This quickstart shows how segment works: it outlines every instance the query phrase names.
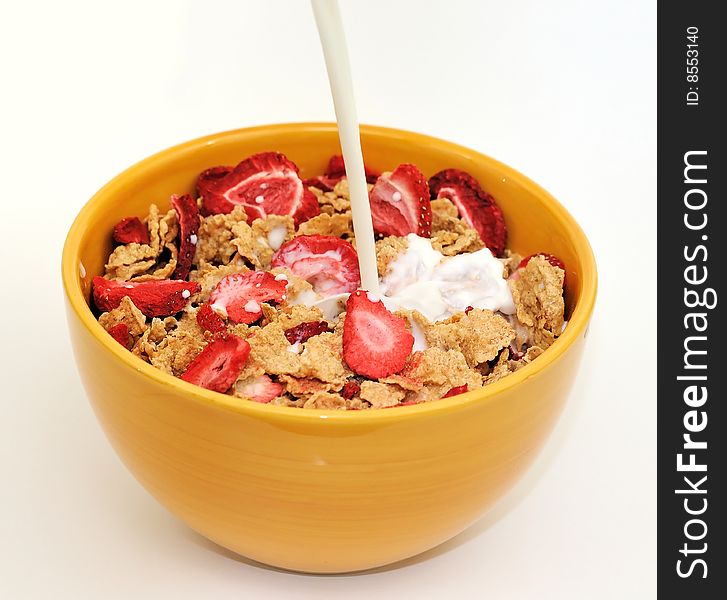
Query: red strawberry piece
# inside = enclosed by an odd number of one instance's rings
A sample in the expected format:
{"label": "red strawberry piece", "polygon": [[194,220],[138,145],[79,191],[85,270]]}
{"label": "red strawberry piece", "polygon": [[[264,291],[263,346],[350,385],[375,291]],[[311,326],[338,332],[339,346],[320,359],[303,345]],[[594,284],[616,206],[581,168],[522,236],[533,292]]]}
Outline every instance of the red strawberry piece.
{"label": "red strawberry piece", "polygon": [[108,332],[114,340],[115,340],[123,346],[128,349],[130,339],[128,326],[124,323],[119,323],[108,329]]}
{"label": "red strawberry piece", "polygon": [[140,221],[138,217],[127,217],[120,221],[114,226],[112,236],[114,241],[120,244],[138,243],[139,244],[148,244],[150,240],[149,233],[147,226]]}
{"label": "red strawberry piece", "polygon": [[282,384],[273,382],[269,376],[265,375],[261,376],[236,384],[236,393],[246,397],[253,401],[260,403],[268,403],[276,397],[281,395],[285,389]]}
{"label": "red strawberry piece", "polygon": [[525,356],[525,352],[520,351],[512,342],[509,346],[509,358],[516,361],[521,359]]}
{"label": "red strawberry piece", "polygon": [[349,400],[359,393],[361,388],[359,383],[354,380],[349,380],[343,387],[339,394],[344,398]]}
{"label": "red strawberry piece", "polygon": [[276,280],[275,276],[265,271],[251,271],[243,274],[234,274],[224,277],[211,292],[209,301],[213,309],[226,313],[229,319],[236,323],[252,323],[258,320],[262,315],[261,303],[269,301],[279,302],[285,298],[286,280]]}
{"label": "red strawberry piece", "polygon": [[462,219],[479,233],[481,239],[495,256],[502,256],[504,251],[507,237],[507,231],[503,214],[493,197],[486,193],[475,178],[463,171],[456,169],[445,169],[430,177],[429,184],[432,198],[447,198],[456,206]]}
{"label": "red strawberry piece", "polygon": [[96,305],[101,311],[109,311],[119,306],[124,296],[128,296],[140,311],[147,317],[157,317],[168,316],[180,311],[186,306],[191,295],[195,294],[201,289],[198,283],[179,280],[152,280],[141,282],[127,282],[113,281],[98,276],[93,278],[93,298]]}
{"label": "red strawberry piece", "polygon": [[235,205],[242,205],[245,209],[250,223],[257,218],[263,218],[269,214],[292,215],[296,225],[318,214],[320,209],[316,198],[304,185],[298,174],[297,166],[280,153],[265,152],[251,156],[240,163],[228,174],[218,179],[210,178],[205,180],[202,187],[203,207],[208,214],[225,213],[231,212]]}
{"label": "red strawberry piece", "polygon": [[241,338],[230,334],[222,334],[203,349],[189,365],[180,378],[188,382],[210,390],[222,393],[227,392],[242,371],[251,349],[249,344]]}
{"label": "red strawberry piece", "polygon": [[[541,252],[534,254],[530,255],[522,259],[517,268],[518,269],[524,268],[529,262],[533,257],[538,256],[545,258],[552,266],[562,269],[565,273],[565,264],[561,259],[554,255],[547,253]],[[564,283],[565,285],[565,278]]]}
{"label": "red strawberry piece", "polygon": [[[304,183],[308,186],[314,186],[325,191],[332,191],[337,183],[346,177],[345,164],[342,155],[334,155],[330,159],[324,175],[306,180]],[[367,183],[374,184],[380,175],[365,165],[364,166]]]}
{"label": "red strawberry piece", "polygon": [[431,204],[426,179],[416,166],[409,164],[401,164],[391,174],[379,176],[370,194],[370,200],[373,225],[375,232],[385,236],[393,235],[402,237],[412,232],[423,237],[430,237],[432,219]]}
{"label": "red strawberry piece", "polygon": [[209,194],[210,188],[213,184],[228,175],[234,168],[230,166],[216,166],[203,171],[198,177],[196,185],[197,191],[199,196],[204,196]]}
{"label": "red strawberry piece", "polygon": [[467,306],[464,311],[465,313],[466,314],[467,314],[473,310],[475,309],[471,306]]}
{"label": "red strawberry piece", "polygon": [[319,334],[331,331],[327,322],[323,321],[317,322],[305,322],[298,325],[285,331],[285,336],[290,344],[300,343],[304,343],[310,338]]}
{"label": "red strawberry piece", "polygon": [[317,293],[326,296],[342,293],[349,293],[357,289],[360,284],[360,276],[358,258],[355,250],[350,243],[334,236],[316,235],[304,235],[296,237],[282,245],[272,258],[272,267],[286,267],[295,275],[308,281]]}
{"label": "red strawberry piece", "polygon": [[350,295],[346,305],[346,318],[344,322],[343,341],[343,356],[346,363],[355,373],[373,379],[386,377],[401,370],[405,365],[414,343],[414,338],[407,328],[405,319],[394,315],[386,309],[382,301],[376,298],[369,292],[358,290]]}
{"label": "red strawberry piece", "polygon": [[173,279],[186,279],[189,273],[196,251],[197,235],[200,224],[199,213],[197,203],[188,193],[182,196],[172,195],[171,199],[171,203],[176,213],[179,226],[179,250],[178,254],[177,265],[171,277]]}
{"label": "red strawberry piece", "polygon": [[468,392],[468,388],[467,383],[463,385],[454,387],[449,390],[442,398],[445,398],[454,396]]}
{"label": "red strawberry piece", "polygon": [[209,303],[205,303],[198,309],[196,316],[197,323],[203,330],[212,332],[213,333],[220,333],[226,331],[227,328],[224,319],[214,311]]}

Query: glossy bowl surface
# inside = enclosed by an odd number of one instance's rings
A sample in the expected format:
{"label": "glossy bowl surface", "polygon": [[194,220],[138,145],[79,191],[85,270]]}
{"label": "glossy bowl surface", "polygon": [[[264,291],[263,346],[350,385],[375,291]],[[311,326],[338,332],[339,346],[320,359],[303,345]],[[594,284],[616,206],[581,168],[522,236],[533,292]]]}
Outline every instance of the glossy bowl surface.
{"label": "glossy bowl surface", "polygon": [[471,172],[498,201],[507,217],[510,247],[524,255],[543,250],[560,256],[567,266],[567,307],[569,324],[562,336],[536,361],[499,382],[467,394],[427,404],[376,411],[322,411],[293,409],[242,401],[193,386],[153,368],[122,348],[99,326],[88,305],[91,279],[100,272],[111,248],[110,229],[121,217],[145,214],[151,201],[165,207],[172,193],[192,192],[197,173],[213,165],[234,163],[251,154],[269,149],[283,152],[300,167],[302,178],[322,173],[329,156],[339,151],[336,126],[327,122],[264,126],[221,133],[184,143],[139,162],[109,182],[84,206],[70,229],[63,252],[62,271],[71,339],[79,371],[97,417],[122,461],[149,492],[194,530],[236,553],[276,567],[309,572],[344,572],[372,568],[418,554],[451,538],[480,517],[514,483],[535,456],[554,424],[577,372],[596,293],[596,268],[590,245],[577,223],[552,196],[520,173],[491,158],[449,142],[414,133],[372,126],[360,128],[366,163],[377,170],[390,170],[401,162],[413,162],[428,176],[443,168],[454,167]]}

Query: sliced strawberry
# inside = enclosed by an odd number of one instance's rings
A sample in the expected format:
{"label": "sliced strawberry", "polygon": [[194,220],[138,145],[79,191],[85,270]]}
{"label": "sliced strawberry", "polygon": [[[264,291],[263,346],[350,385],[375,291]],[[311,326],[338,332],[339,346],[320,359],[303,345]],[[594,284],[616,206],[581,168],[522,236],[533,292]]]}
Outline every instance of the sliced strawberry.
{"label": "sliced strawberry", "polygon": [[148,317],[155,317],[168,316],[180,311],[187,305],[190,297],[201,289],[199,283],[176,280],[152,280],[141,282],[122,282],[109,280],[98,276],[93,278],[93,298],[96,305],[101,311],[109,311],[119,306],[124,296],[128,296],[139,310]]}
{"label": "sliced strawberry", "polygon": [[280,153],[264,152],[252,156],[239,163],[230,173],[217,179],[209,176],[204,180],[201,190],[204,210],[210,214],[231,212],[235,205],[242,205],[245,209],[250,223],[257,218],[263,218],[269,214],[292,215],[296,225],[318,214],[320,210],[316,198],[304,185],[298,174],[297,166]]}
{"label": "sliced strawberry", "polygon": [[548,261],[552,266],[559,268],[565,272],[566,268],[564,263],[561,259],[554,255],[547,253],[542,252],[530,255],[522,259],[518,265],[517,270],[525,267],[533,257],[538,256],[542,257]]}
{"label": "sliced strawberry", "polygon": [[[337,183],[346,177],[345,164],[342,155],[333,155],[330,159],[324,175],[305,180],[305,186],[314,186],[325,191],[332,191]],[[365,165],[364,166],[367,183],[374,184],[380,175]]]}
{"label": "sliced strawberry", "polygon": [[445,398],[454,396],[468,392],[468,385],[464,383],[464,385],[453,387],[441,398]]}
{"label": "sliced strawberry", "polygon": [[209,301],[213,309],[227,314],[228,318],[237,323],[252,323],[258,320],[262,315],[261,302],[274,301],[279,302],[284,299],[286,288],[286,280],[276,280],[275,276],[266,271],[251,271],[243,274],[234,274],[224,277],[211,292]]}
{"label": "sliced strawberry", "polygon": [[123,219],[114,226],[112,236],[114,241],[120,244],[136,243],[143,244],[148,244],[150,240],[149,233],[147,226],[140,221],[138,217],[128,217]]}
{"label": "sliced strawberry", "polygon": [[128,326],[123,322],[115,325],[107,330],[111,337],[123,346],[128,349],[129,345],[130,338]]}
{"label": "sliced strawberry", "polygon": [[222,334],[204,348],[189,365],[180,378],[188,382],[210,390],[222,393],[227,392],[242,371],[251,349],[249,344],[241,338],[230,334]]}
{"label": "sliced strawberry", "polygon": [[429,185],[432,198],[447,198],[456,206],[462,219],[479,233],[481,239],[495,256],[502,256],[505,249],[507,234],[503,213],[493,198],[482,189],[478,181],[466,172],[456,169],[445,169],[432,176],[429,181]]}
{"label": "sliced strawberry", "polygon": [[317,322],[305,322],[298,325],[285,331],[285,336],[290,344],[300,343],[304,343],[310,338],[319,334],[331,331],[327,322],[323,321]]}
{"label": "sliced strawberry", "polygon": [[282,384],[273,382],[269,376],[264,375],[236,383],[236,393],[258,403],[268,403],[283,393],[284,387]]}
{"label": "sliced strawberry", "polygon": [[198,204],[188,193],[182,196],[172,195],[171,199],[171,203],[176,213],[179,226],[179,250],[178,254],[177,265],[172,275],[172,279],[186,279],[189,273],[196,250],[197,239],[197,235],[200,224]]}
{"label": "sliced strawberry", "polygon": [[370,193],[370,200],[373,226],[376,233],[386,236],[404,236],[412,232],[423,237],[431,237],[432,210],[426,179],[416,166],[409,164],[401,164],[391,173],[379,177]]}
{"label": "sliced strawberry", "polygon": [[214,311],[209,303],[204,303],[197,312],[196,317],[197,323],[203,330],[212,332],[213,333],[220,333],[226,331],[227,328],[224,319],[219,314]]}
{"label": "sliced strawberry", "polygon": [[317,293],[326,296],[342,293],[349,293],[357,289],[360,284],[360,273],[356,251],[350,243],[334,236],[316,235],[305,235],[296,237],[282,245],[272,258],[272,267],[286,267],[294,274],[308,281]]}
{"label": "sliced strawberry", "polygon": [[230,166],[216,166],[203,171],[198,177],[196,185],[198,195],[203,197],[210,193],[210,187],[216,182],[228,175],[234,168]]}
{"label": "sliced strawberry", "polygon": [[354,380],[348,380],[344,385],[339,394],[345,399],[349,400],[359,393],[361,388],[360,384]]}
{"label": "sliced strawberry", "polygon": [[406,320],[393,314],[387,310],[382,301],[373,297],[369,292],[358,290],[350,295],[346,305],[346,314],[343,333],[343,356],[346,363],[355,373],[374,379],[386,377],[401,370],[405,365],[414,343],[414,338],[406,326]]}

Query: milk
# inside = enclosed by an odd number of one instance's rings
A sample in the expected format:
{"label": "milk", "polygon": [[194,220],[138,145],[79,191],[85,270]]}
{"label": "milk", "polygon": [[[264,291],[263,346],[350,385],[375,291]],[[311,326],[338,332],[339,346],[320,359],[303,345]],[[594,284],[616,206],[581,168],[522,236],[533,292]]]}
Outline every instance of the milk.
{"label": "milk", "polygon": [[343,154],[348,182],[354,231],[360,271],[362,288],[377,293],[379,286],[375,250],[374,235],[360,139],[358,122],[346,42],[339,8],[337,0],[311,0],[318,29],[327,69],[336,114],[339,136]]}
{"label": "milk", "polygon": [[[417,310],[431,321],[444,319],[470,307],[498,311],[507,315],[513,314],[515,310],[509,286],[503,276],[503,264],[486,249],[447,258],[432,247],[430,240],[411,234],[407,236],[408,248],[389,265],[388,271],[380,284],[377,271],[373,228],[346,43],[337,0],[311,0],[324,54],[335,110],[348,181],[362,288],[368,291],[370,301],[382,300],[389,310]],[[329,321],[344,310],[348,294],[325,297],[309,290],[295,297],[288,298],[289,302],[318,306]],[[411,326],[416,339],[415,350],[427,347],[420,328],[412,321]],[[401,200],[394,195],[393,201]]]}

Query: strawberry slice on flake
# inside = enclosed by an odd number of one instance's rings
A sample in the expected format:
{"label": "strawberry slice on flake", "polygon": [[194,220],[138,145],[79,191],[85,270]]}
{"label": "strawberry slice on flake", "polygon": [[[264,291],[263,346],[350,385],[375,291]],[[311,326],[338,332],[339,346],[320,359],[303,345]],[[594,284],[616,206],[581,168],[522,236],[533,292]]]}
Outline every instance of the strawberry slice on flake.
{"label": "strawberry slice on flake", "polygon": [[229,319],[236,323],[243,323],[248,324],[257,321],[262,315],[261,303],[271,301],[279,302],[285,298],[286,280],[276,280],[275,276],[265,271],[251,271],[246,273],[229,275],[223,278],[211,292],[209,300],[212,310],[226,314]]}
{"label": "strawberry slice on flake", "polygon": [[213,391],[224,393],[228,391],[243,369],[251,350],[250,346],[245,340],[231,334],[221,334],[201,351],[189,365],[180,378],[188,382]]}
{"label": "strawberry slice on flake", "polygon": [[[337,183],[346,177],[345,164],[342,155],[333,155],[330,159],[326,170],[322,176],[309,179],[304,182],[306,186],[314,186],[325,191],[332,191]],[[365,165],[364,166],[367,183],[374,184],[380,175]]]}
{"label": "strawberry slice on flake", "polygon": [[414,343],[414,338],[406,325],[405,319],[394,315],[386,309],[382,301],[369,292],[358,290],[350,295],[346,305],[346,314],[343,333],[343,358],[350,368],[357,374],[373,379],[386,377],[400,371],[405,365]]}
{"label": "strawberry slice on flake", "polygon": [[504,253],[507,236],[507,230],[503,214],[493,197],[486,193],[475,178],[464,171],[456,169],[445,169],[432,176],[429,181],[429,185],[432,199],[446,198],[450,200],[457,208],[461,217],[467,224],[478,232],[483,242],[495,256],[501,257]]}
{"label": "strawberry slice on flake", "polygon": [[275,382],[267,375],[261,375],[261,376],[249,379],[236,383],[236,394],[242,396],[259,403],[269,403],[284,392],[284,385]]}
{"label": "strawberry slice on flake", "polygon": [[263,152],[252,156],[244,160],[228,173],[222,176],[222,171],[214,173],[207,171],[202,174],[202,187],[198,187],[203,199],[203,209],[207,214],[230,213],[236,205],[243,205],[250,223],[257,218],[263,218],[271,214],[292,216],[296,226],[321,212],[316,198],[304,185],[298,174],[298,167],[282,154],[273,152]]}
{"label": "strawberry slice on flake", "polygon": [[297,343],[304,343],[310,338],[323,333],[332,331],[326,321],[320,321],[316,322],[305,322],[300,324],[285,331],[285,337],[291,345]]}
{"label": "strawberry slice on flake", "polygon": [[180,196],[174,194],[171,198],[171,203],[176,213],[179,226],[179,248],[176,268],[172,274],[172,279],[186,279],[189,274],[196,250],[197,236],[200,224],[199,213],[197,202],[188,194]]}
{"label": "strawberry slice on flake", "polygon": [[357,289],[360,284],[360,274],[357,253],[350,243],[334,236],[318,235],[305,235],[296,237],[282,245],[272,258],[272,267],[285,267],[297,276],[309,282],[317,293],[326,296],[342,293],[349,293]]}
{"label": "strawberry slice on flake", "polygon": [[210,187],[215,183],[226,176],[235,168],[231,166],[217,166],[204,170],[198,177],[196,184],[198,195],[202,197],[210,193]]}
{"label": "strawberry slice on flake", "polygon": [[446,398],[451,397],[465,393],[468,391],[468,384],[463,385],[454,387],[449,390],[442,398]]}
{"label": "strawberry slice on flake", "polygon": [[121,322],[108,329],[108,332],[114,340],[121,344],[124,348],[129,349],[130,335],[128,326],[125,323]]}
{"label": "strawberry slice on flake", "polygon": [[117,243],[122,244],[136,243],[141,244],[148,244],[150,240],[149,232],[147,226],[141,222],[138,217],[128,217],[123,219],[114,226],[112,236],[113,240]]}
{"label": "strawberry slice on flake", "polygon": [[359,383],[355,380],[351,379],[345,383],[343,387],[340,392],[340,395],[345,399],[349,400],[359,393],[361,388]]}
{"label": "strawberry slice on flake", "polygon": [[196,314],[196,320],[201,329],[215,333],[220,333],[226,331],[227,328],[224,319],[214,311],[209,303],[204,303],[199,309]]}
{"label": "strawberry slice on flake", "polygon": [[392,173],[381,175],[377,180],[369,195],[371,207],[373,226],[376,233],[386,236],[404,236],[411,233],[424,237],[431,237],[432,211],[426,178],[417,167],[411,164],[401,164]]}
{"label": "strawberry slice on flake", "polygon": [[92,281],[94,303],[102,311],[110,311],[119,306],[124,296],[128,296],[139,310],[147,317],[159,317],[170,316],[183,309],[188,303],[190,297],[201,289],[199,283],[180,280],[152,280],[141,282],[123,282],[110,280],[97,276]]}

